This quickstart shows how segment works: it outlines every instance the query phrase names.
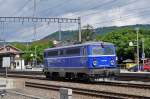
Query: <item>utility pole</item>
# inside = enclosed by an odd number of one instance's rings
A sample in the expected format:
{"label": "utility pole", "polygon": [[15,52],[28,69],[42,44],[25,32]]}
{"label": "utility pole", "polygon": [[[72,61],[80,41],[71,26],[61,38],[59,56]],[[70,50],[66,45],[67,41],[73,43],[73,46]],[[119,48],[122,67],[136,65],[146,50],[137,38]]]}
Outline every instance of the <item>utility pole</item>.
{"label": "utility pole", "polygon": [[82,40],[81,33],[81,19],[82,18],[78,17],[78,24],[79,36],[79,42],[83,41]]}
{"label": "utility pole", "polygon": [[37,52],[36,49],[37,51],[37,46],[35,46],[35,52],[34,50],[35,54],[34,52],[35,56],[35,60],[34,59],[35,63],[35,67],[37,64],[37,59],[36,58],[37,58],[36,54],[37,56]]}
{"label": "utility pole", "polygon": [[142,53],[143,65],[144,66],[145,55],[144,48],[144,38],[142,38]]}
{"label": "utility pole", "polygon": [[61,23],[59,21],[58,23],[59,27],[58,25],[59,29],[59,40],[60,42],[62,38],[61,31]]}
{"label": "utility pole", "polygon": [[[36,52],[36,45],[34,49],[34,55],[35,53],[34,58],[35,58],[34,61],[34,66],[38,65],[37,64],[37,62],[36,57],[37,59],[36,55],[37,57]],[[33,13],[33,17],[36,17],[36,0],[34,0],[34,6]],[[34,25],[34,39],[36,42],[36,22]]]}
{"label": "utility pole", "polygon": [[[33,14],[33,18],[36,17],[36,0],[34,0],[34,4],[33,7],[34,5]],[[36,22],[34,25],[34,40],[36,40]]]}
{"label": "utility pole", "polygon": [[[2,29],[3,41],[3,45],[4,53],[6,53],[6,44],[4,34],[5,28],[5,24],[6,23],[2,22]],[[7,79],[7,70],[8,72],[7,68],[8,69],[6,65],[5,70],[5,76]],[[3,59],[3,61],[4,61],[4,60]]]}
{"label": "utility pole", "polygon": [[137,59],[138,71],[140,71],[139,60],[139,28],[136,28],[137,38],[137,45],[136,43],[137,47]]}
{"label": "utility pole", "polygon": [[32,1],[34,2],[34,6],[33,4],[34,7],[33,10],[33,17],[37,16],[36,15],[36,0]]}

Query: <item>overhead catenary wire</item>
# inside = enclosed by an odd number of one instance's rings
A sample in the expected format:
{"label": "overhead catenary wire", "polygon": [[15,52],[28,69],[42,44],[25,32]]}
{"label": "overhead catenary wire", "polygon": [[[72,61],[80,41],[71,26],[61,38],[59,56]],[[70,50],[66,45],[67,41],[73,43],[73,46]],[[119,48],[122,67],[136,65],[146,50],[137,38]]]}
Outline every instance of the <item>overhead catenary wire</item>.
{"label": "overhead catenary wire", "polygon": [[73,0],[68,0],[70,1],[66,0],[53,6],[42,10],[40,11],[39,12],[39,13],[46,12],[49,10],[50,10],[60,7],[65,4]]}
{"label": "overhead catenary wire", "polygon": [[[118,7],[118,6],[113,8],[113,9],[107,10],[108,11],[112,11],[114,9],[120,8],[122,8],[129,5],[133,4],[138,0],[133,0],[135,1],[128,2],[125,4],[123,4]],[[106,13],[106,11],[100,12],[102,11],[97,10],[99,11],[94,12],[81,15],[80,17],[86,17],[94,14],[101,13],[101,15],[104,13]],[[99,6],[95,7],[89,10],[94,10],[96,8],[101,8],[102,6],[97,7]],[[107,6],[108,6],[108,5],[107,4]]]}
{"label": "overhead catenary wire", "polygon": [[[12,15],[9,16],[23,16],[24,14],[24,16],[28,14],[29,14],[30,10],[31,12],[33,8],[34,10],[34,6],[32,6],[30,2],[33,0],[28,0],[28,2],[27,0],[23,6],[21,6],[17,11],[16,9],[16,13],[15,11]],[[36,6],[40,1],[42,0],[40,0],[36,2]],[[24,10],[25,8],[26,6],[26,10]],[[32,14],[31,16],[33,16]]]}
{"label": "overhead catenary wire", "polygon": [[150,10],[146,11],[149,13],[146,14],[143,10],[144,15],[137,15],[137,13],[135,14],[129,14],[123,17],[117,19],[115,18],[110,20],[106,20],[92,24],[90,25],[100,24],[105,23],[109,23],[115,21],[123,21],[121,20],[125,21],[124,20],[129,18],[133,16],[133,15],[140,16],[145,16],[150,15]]}
{"label": "overhead catenary wire", "polygon": [[[127,11],[129,12],[132,11],[132,13],[124,15],[126,16],[124,17],[128,16],[133,15],[135,14],[135,15],[142,12],[145,12],[146,10],[146,12],[150,10],[149,6],[148,8],[133,9]],[[121,18],[120,16],[119,18]],[[134,13],[134,11],[135,11],[135,12]],[[137,12],[138,12],[139,13],[137,13]],[[117,19],[116,18],[116,20],[117,20]],[[97,19],[97,21],[98,21],[98,20]]]}
{"label": "overhead catenary wire", "polygon": [[[105,20],[97,23],[94,24],[97,24],[108,23],[112,21],[118,21],[126,19],[133,16],[134,15],[138,14],[136,13],[133,14],[133,13],[130,14],[125,15],[127,16],[122,16],[121,19],[117,19],[115,18],[110,20],[106,20],[105,22]],[[146,11],[149,12],[149,10],[145,10],[147,11],[144,10],[142,11],[138,11],[141,12],[146,13]],[[43,25],[39,25],[39,28],[45,25],[47,24],[41,24]],[[134,9],[134,11],[138,10],[139,9]],[[138,16],[142,16],[144,15],[140,15]],[[130,10],[130,11],[134,12],[131,10]],[[147,13],[146,15],[148,15]],[[92,25],[94,25],[93,23]],[[28,28],[27,30],[29,30]],[[143,7],[143,9],[144,9],[144,8]]]}
{"label": "overhead catenary wire", "polygon": [[[95,24],[102,24],[102,23],[108,23],[112,21],[119,21],[119,20],[122,20],[131,16],[133,16],[134,14],[128,14],[129,15],[123,16],[121,19],[116,19],[116,18],[111,20],[106,20],[106,21],[99,22]],[[145,13],[145,10],[141,12]],[[135,16],[137,13],[135,13]],[[46,24],[43,24],[43,25],[46,25]],[[136,9],[134,9],[136,11]],[[131,12],[132,10],[130,10]],[[149,11],[147,11],[148,13]],[[39,27],[41,27],[40,25]],[[27,30],[29,30],[28,28]],[[144,8],[143,8],[144,9]],[[138,10],[138,9],[137,9]],[[140,11],[139,11],[140,12]]]}
{"label": "overhead catenary wire", "polygon": [[19,8],[12,14],[9,16],[15,16],[21,12],[30,2],[32,0],[28,0],[23,4],[24,5]]}
{"label": "overhead catenary wire", "polygon": [[[112,3],[116,3],[113,1],[118,1],[116,0],[112,0],[107,2],[101,3],[99,4],[101,5],[97,5],[91,8],[89,6],[89,10],[92,9],[96,8],[95,9],[97,8],[95,7],[102,7],[104,5],[110,5]],[[76,12],[72,12],[70,8],[69,11],[71,11],[67,13],[74,13]],[[54,13],[54,16],[57,16],[58,14],[59,13]],[[85,2],[85,3],[90,4],[92,3],[88,1],[89,2]],[[77,15],[79,17],[81,16],[77,14],[73,14],[73,15]],[[75,9],[78,10],[82,10],[79,8]],[[62,6],[61,7],[60,5],[61,9],[63,9]]]}
{"label": "overhead catenary wire", "polygon": [[[115,20],[118,20],[118,19],[115,19]],[[125,16],[123,16],[124,18]],[[104,21],[106,21],[104,20]],[[102,12],[103,13],[103,12]],[[106,20],[107,21],[107,20]],[[107,23],[107,22],[106,23]]]}
{"label": "overhead catenary wire", "polygon": [[[67,7],[64,5],[61,6],[59,6],[58,5],[57,10],[58,8],[63,9],[64,8],[65,11],[68,11],[69,10],[68,14],[69,13],[75,13],[70,10],[80,10],[82,9],[80,7],[74,8],[70,9],[72,8],[66,9],[64,7]],[[92,0],[85,0],[87,1],[83,3],[87,3],[86,6],[90,4],[91,6],[91,3],[88,3]],[[58,15],[59,11],[58,13],[54,13],[54,17],[56,15]],[[73,3],[71,2],[67,2],[67,4],[69,3]],[[93,2],[92,1],[92,3],[93,3]],[[80,4],[81,4],[81,3],[80,2]],[[103,3],[102,2],[102,4],[103,4]],[[89,6],[89,8],[90,8],[90,7]]]}

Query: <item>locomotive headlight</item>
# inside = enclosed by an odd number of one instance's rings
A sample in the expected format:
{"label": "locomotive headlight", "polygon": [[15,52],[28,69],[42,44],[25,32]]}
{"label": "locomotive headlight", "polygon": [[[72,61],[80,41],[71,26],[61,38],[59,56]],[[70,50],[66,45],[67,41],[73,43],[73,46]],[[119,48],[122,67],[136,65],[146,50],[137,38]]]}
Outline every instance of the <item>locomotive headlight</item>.
{"label": "locomotive headlight", "polygon": [[95,59],[93,62],[94,67],[95,66],[97,65],[97,61]]}
{"label": "locomotive headlight", "polygon": [[114,59],[113,61],[112,59],[110,62],[111,65],[114,65],[115,63]]}

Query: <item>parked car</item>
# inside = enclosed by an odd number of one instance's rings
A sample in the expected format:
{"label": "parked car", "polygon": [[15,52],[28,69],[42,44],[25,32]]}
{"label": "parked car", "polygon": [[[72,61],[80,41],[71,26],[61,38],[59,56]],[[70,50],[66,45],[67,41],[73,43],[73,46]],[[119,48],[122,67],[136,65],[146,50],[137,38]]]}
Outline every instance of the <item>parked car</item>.
{"label": "parked car", "polygon": [[38,64],[40,65],[36,65],[36,68],[43,68],[45,66],[42,64]]}
{"label": "parked car", "polygon": [[150,72],[150,61],[149,63],[145,63],[143,69],[145,71]]}
{"label": "parked car", "polygon": [[32,69],[32,66],[30,65],[26,65],[26,69]]}

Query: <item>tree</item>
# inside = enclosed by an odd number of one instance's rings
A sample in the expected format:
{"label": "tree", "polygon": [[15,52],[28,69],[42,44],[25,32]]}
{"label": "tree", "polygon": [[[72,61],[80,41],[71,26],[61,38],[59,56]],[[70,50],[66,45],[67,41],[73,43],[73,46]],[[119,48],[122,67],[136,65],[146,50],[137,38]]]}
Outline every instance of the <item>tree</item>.
{"label": "tree", "polygon": [[[49,48],[54,46],[52,41],[46,40],[42,40],[40,41],[36,41],[29,44],[18,43],[16,42],[11,44],[13,45],[17,48],[21,49],[22,50],[24,54],[22,56],[26,63],[32,62],[35,57],[37,61],[37,63],[42,63],[43,61],[43,57],[44,49]],[[36,57],[35,54],[35,50],[36,52]],[[30,55],[33,54],[33,56]]]}
{"label": "tree", "polygon": [[[104,35],[101,35],[97,37],[97,40],[99,40],[107,42],[111,42],[115,44],[117,49],[117,55],[119,59],[126,59],[130,58],[131,59],[135,59],[136,57],[136,47],[131,47],[129,46],[129,42],[132,41],[136,44],[136,31],[134,29],[128,28],[121,28],[123,29],[119,29],[111,32]],[[142,50],[141,46],[142,48],[141,43],[141,38],[145,38],[145,51],[146,57],[150,57],[150,47],[149,49],[150,43],[150,31],[142,30],[140,30],[139,36],[140,52],[140,58],[141,56],[142,51],[141,48]]]}

